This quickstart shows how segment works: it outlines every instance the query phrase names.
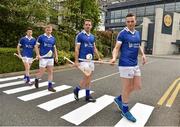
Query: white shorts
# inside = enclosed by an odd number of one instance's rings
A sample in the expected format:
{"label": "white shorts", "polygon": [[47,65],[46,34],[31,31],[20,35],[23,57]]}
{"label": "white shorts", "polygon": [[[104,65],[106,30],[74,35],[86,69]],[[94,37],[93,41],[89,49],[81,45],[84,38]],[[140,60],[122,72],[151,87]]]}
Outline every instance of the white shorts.
{"label": "white shorts", "polygon": [[90,72],[94,71],[94,67],[95,69],[94,64],[93,62],[80,62],[80,64],[79,68],[85,71],[86,72]]}
{"label": "white shorts", "polygon": [[119,66],[120,77],[127,78],[133,78],[135,76],[141,76],[141,72],[139,68],[139,66],[137,66],[129,67]]}
{"label": "white shorts", "polygon": [[39,67],[43,67],[44,68],[48,66],[54,66],[54,59],[40,59],[39,63]]}
{"label": "white shorts", "polygon": [[26,57],[22,57],[22,61],[26,63],[32,63],[33,59],[33,58]]}

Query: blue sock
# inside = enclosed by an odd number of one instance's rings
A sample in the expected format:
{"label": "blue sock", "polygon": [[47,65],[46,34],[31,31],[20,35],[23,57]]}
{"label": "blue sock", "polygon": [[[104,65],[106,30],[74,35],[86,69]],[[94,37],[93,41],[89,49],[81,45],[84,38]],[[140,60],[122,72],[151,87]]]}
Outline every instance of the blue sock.
{"label": "blue sock", "polygon": [[26,80],[27,78],[26,82],[28,83],[30,81],[30,77],[28,76],[26,76]]}
{"label": "blue sock", "polygon": [[80,89],[81,89],[79,85],[77,86],[75,87],[77,88],[75,88],[78,93]]}
{"label": "blue sock", "polygon": [[121,95],[117,97],[119,101],[123,102],[122,101],[122,99]]}
{"label": "blue sock", "polygon": [[48,88],[52,88],[52,82],[50,80],[48,83]]}
{"label": "blue sock", "polygon": [[124,103],[122,104],[123,106],[123,111],[125,114],[128,110],[128,103]]}
{"label": "blue sock", "polygon": [[89,97],[90,95],[90,90],[88,89],[86,89],[86,97]]}
{"label": "blue sock", "polygon": [[23,79],[25,80],[27,77],[25,74]]}

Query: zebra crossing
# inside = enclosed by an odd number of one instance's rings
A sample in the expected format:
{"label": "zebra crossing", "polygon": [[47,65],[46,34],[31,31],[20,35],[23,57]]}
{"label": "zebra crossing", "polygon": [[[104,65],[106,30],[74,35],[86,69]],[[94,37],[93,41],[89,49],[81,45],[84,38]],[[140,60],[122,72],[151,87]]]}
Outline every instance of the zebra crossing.
{"label": "zebra crossing", "polygon": [[[114,100],[114,96],[108,95],[103,95],[98,98],[97,99],[95,103],[87,103],[72,111],[68,112],[62,116],[60,116],[60,118],[66,120],[66,121],[75,125],[79,125],[93,116],[94,116],[108,106],[112,104]],[[154,107],[147,105],[139,103],[136,103],[134,107],[131,109],[131,113],[137,118],[137,122],[136,123],[132,123],[127,120],[123,118],[114,126],[119,127],[144,127],[154,108]],[[33,86],[24,86],[24,81],[15,81],[18,80],[23,79],[23,76],[15,76],[17,77],[1,78],[0,79],[0,88],[6,89],[2,91],[2,92],[6,94],[11,95],[17,94],[22,92],[34,89],[36,88]],[[73,93],[69,93],[69,94],[55,98],[46,102],[34,106],[46,111],[50,112],[51,111],[67,104],[75,101]],[[55,93],[45,90],[37,89],[39,90],[25,95],[17,96],[18,100],[26,102],[29,101],[42,98]],[[72,89],[72,86],[65,84],[54,87],[56,88],[56,93],[70,89]],[[79,93],[79,98],[81,98],[85,97],[85,90],[81,90]],[[39,83],[39,88],[43,88],[43,87],[47,86],[47,81],[45,82],[41,81],[43,82]],[[11,86],[18,86],[15,88],[11,88]],[[90,94],[94,93],[94,91],[90,91]],[[33,80],[35,79],[30,79]]]}

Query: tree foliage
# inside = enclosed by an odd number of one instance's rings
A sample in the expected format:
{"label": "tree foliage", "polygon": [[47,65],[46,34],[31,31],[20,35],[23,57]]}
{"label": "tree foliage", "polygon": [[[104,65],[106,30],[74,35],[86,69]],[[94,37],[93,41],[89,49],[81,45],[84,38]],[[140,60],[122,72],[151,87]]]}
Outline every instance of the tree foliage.
{"label": "tree foliage", "polygon": [[[93,24],[93,30],[95,30],[100,20],[99,13],[100,13],[98,4],[96,1],[98,0],[8,0],[1,0],[0,5],[0,23],[1,21],[0,30],[0,47],[14,47],[16,46],[19,39],[21,37],[25,35],[26,28],[30,26],[30,27],[34,28],[33,31],[35,37],[36,37],[43,32],[41,28],[38,27],[49,22],[52,23],[56,23],[57,25],[57,16],[61,16],[62,20],[60,24],[58,24],[59,29],[54,31],[53,33],[57,39],[58,41],[58,45],[59,49],[67,51],[72,50],[70,51],[74,50],[74,40],[75,36],[78,32],[82,30],[83,26],[83,21],[87,18],[92,20]],[[57,5],[59,6],[59,4],[61,8],[59,11]],[[50,20],[47,20],[47,17],[50,17]],[[54,8],[57,7],[56,9]]]}
{"label": "tree foliage", "polygon": [[52,3],[47,0],[9,0],[11,1],[5,0],[1,0],[0,7],[0,23],[1,21],[0,30],[0,46],[5,47],[14,47],[16,44],[19,38],[25,33],[25,29],[29,26],[34,27],[39,23],[47,23],[46,17],[49,16],[55,15],[54,10],[52,7]]}
{"label": "tree foliage", "polygon": [[93,30],[92,28],[93,32],[97,27],[100,21],[100,13],[99,6],[97,2],[97,0],[66,0],[61,3],[61,4],[63,7],[63,8],[59,13],[58,15],[62,16],[62,21],[60,25],[59,24],[59,29],[61,33],[63,40],[63,41],[67,41],[68,45],[70,45],[70,50],[73,50],[74,48],[74,39],[77,33],[81,31],[83,28],[83,23],[85,19],[91,19],[93,24]]}

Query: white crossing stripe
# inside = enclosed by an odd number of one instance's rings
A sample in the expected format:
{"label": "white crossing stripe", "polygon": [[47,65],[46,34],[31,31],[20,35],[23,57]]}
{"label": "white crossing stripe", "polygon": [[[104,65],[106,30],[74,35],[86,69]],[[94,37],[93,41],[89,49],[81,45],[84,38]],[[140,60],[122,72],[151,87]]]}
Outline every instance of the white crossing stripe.
{"label": "white crossing stripe", "polygon": [[[23,84],[24,84],[24,81],[15,81],[17,82],[12,82],[8,83],[0,84],[0,88],[2,88],[12,86]],[[35,79],[30,79],[33,80]]]}
{"label": "white crossing stripe", "polygon": [[25,76],[22,75],[21,76],[9,77],[5,78],[1,78],[0,81],[1,82],[8,81],[12,80],[21,79]]}
{"label": "white crossing stripe", "polygon": [[[43,103],[37,106],[47,111],[50,111],[61,106],[71,102],[75,101],[73,92],[72,94],[69,94],[55,99],[47,102],[45,103]],[[79,93],[79,98],[81,98],[85,96],[85,90],[80,90]],[[90,91],[90,93],[93,93],[93,91]]]}
{"label": "white crossing stripe", "polygon": [[[23,96],[17,97],[20,99],[24,101],[27,101],[35,99],[48,95],[52,94],[54,93],[47,90],[43,90],[43,91],[36,92],[31,94],[28,94]],[[72,87],[72,86],[63,85],[61,86],[56,87],[53,89],[56,89],[56,92],[62,91],[68,89]]]}
{"label": "white crossing stripe", "polygon": [[105,95],[97,99],[95,103],[89,103],[75,110],[74,110],[71,112],[61,117],[63,119],[67,120],[67,121],[72,123],[76,125],[79,125],[80,124],[92,116],[100,111],[104,108],[109,105],[113,102],[114,98],[113,96]]}
{"label": "white crossing stripe", "polygon": [[[8,90],[4,91],[3,92],[7,94],[12,94],[25,91],[31,90],[35,88],[34,84],[33,86],[25,86],[21,87]],[[48,82],[47,81],[45,82],[39,83],[39,87],[48,86]],[[54,83],[53,82],[53,84],[54,84]]]}
{"label": "white crossing stripe", "polygon": [[135,106],[134,105],[130,111],[134,117],[135,117],[137,121],[134,123],[129,121],[125,118],[124,117],[114,126],[117,127],[144,127],[153,110],[154,108],[155,107],[139,103],[136,103]]}

